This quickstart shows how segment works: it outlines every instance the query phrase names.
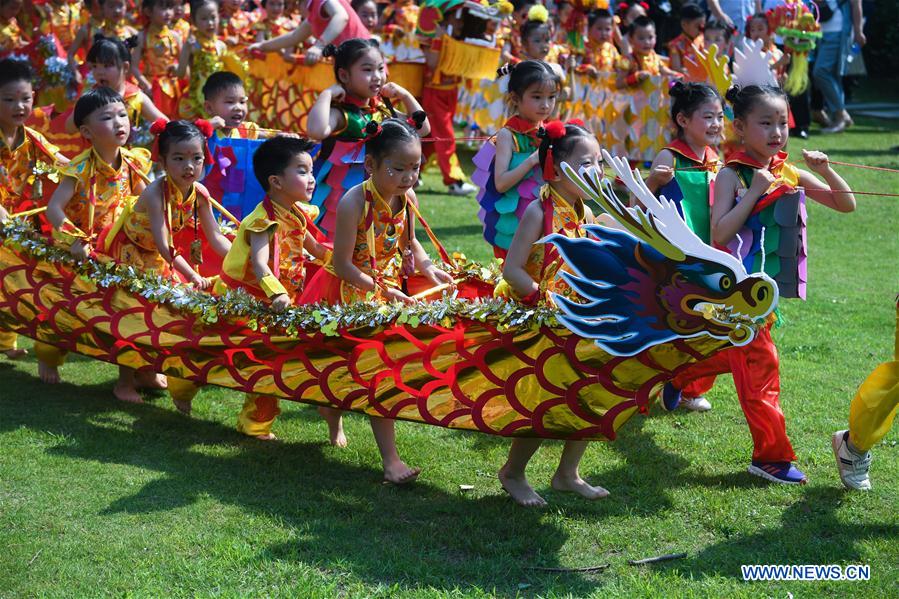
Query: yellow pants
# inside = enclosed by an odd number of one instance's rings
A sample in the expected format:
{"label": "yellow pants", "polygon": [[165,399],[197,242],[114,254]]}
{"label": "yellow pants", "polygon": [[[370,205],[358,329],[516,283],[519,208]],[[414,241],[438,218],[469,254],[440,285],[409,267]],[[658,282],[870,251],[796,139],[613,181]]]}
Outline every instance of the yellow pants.
{"label": "yellow pants", "polygon": [[180,402],[191,402],[201,388],[188,380],[167,376],[168,389],[173,401]]}
{"label": "yellow pants", "polygon": [[57,348],[39,341],[35,341],[34,348],[37,359],[49,366],[58,367],[64,363],[68,352]]}
{"label": "yellow pants", "polygon": [[272,425],[280,411],[277,397],[248,393],[241,411],[238,416],[237,431],[250,436],[262,436],[270,434]]}
{"label": "yellow pants", "polygon": [[13,332],[0,330],[0,353],[17,349],[17,333]]}
{"label": "yellow pants", "polygon": [[897,304],[897,323],[894,361],[884,363],[878,366],[861,385],[850,406],[849,427],[851,444],[858,450],[867,451],[883,438],[891,428],[899,406],[899,304]]}

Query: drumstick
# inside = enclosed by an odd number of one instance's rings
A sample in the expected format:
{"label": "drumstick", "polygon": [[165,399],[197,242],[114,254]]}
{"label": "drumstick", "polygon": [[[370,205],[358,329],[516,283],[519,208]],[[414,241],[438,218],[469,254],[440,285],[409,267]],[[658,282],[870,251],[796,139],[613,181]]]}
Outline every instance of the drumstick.
{"label": "drumstick", "polygon": [[444,283],[430,288],[411,296],[411,299],[415,299],[415,300],[424,298],[451,287],[465,280],[464,278],[454,279],[452,284],[448,283]]}
{"label": "drumstick", "polygon": [[47,210],[47,206],[41,207],[9,215],[9,218],[15,218],[26,217],[41,213]]}

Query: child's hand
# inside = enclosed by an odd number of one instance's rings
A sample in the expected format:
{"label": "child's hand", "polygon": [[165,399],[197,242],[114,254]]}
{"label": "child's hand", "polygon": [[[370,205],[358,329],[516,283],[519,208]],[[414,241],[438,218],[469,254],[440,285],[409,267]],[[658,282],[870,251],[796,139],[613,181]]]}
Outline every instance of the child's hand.
{"label": "child's hand", "polygon": [[332,100],[340,102],[344,99],[346,92],[344,88],[340,84],[336,84],[329,87],[324,90],[330,92]]}
{"label": "child's hand", "polygon": [[427,268],[423,273],[425,277],[436,285],[446,284],[453,288],[455,287],[454,278],[446,272],[432,265]]}
{"label": "child's hand", "polygon": [[305,51],[305,64],[309,66],[315,65],[317,63],[322,59],[322,50],[318,45],[313,45]]}
{"label": "child's hand", "polygon": [[751,181],[750,187],[750,191],[753,191],[760,195],[766,192],[775,181],[775,177],[767,168],[762,168],[756,170]]}
{"label": "child's hand", "polygon": [[81,241],[75,241],[70,248],[70,252],[73,257],[80,261],[86,260],[90,256],[91,248],[89,244]]}
{"label": "child's hand", "polygon": [[803,149],[802,151],[803,157],[808,168],[817,173],[823,176],[830,168],[828,156],[824,153],[819,151],[810,151]]}
{"label": "child's hand", "polygon": [[380,94],[383,98],[394,99],[409,93],[406,89],[396,83],[390,82],[383,85],[381,89]]}
{"label": "child's hand", "polygon": [[287,308],[291,306],[291,300],[287,294],[282,293],[278,295],[272,300],[271,307],[273,311],[278,312],[282,312]]}
{"label": "child's hand", "polygon": [[221,129],[226,127],[226,123],[224,119],[220,116],[216,116],[211,118],[208,122],[212,125],[214,129]]}
{"label": "child's hand", "polygon": [[387,288],[386,295],[388,299],[401,302],[407,304],[414,304],[415,300],[408,296],[400,290],[393,288]]}
{"label": "child's hand", "polygon": [[196,288],[202,291],[208,290],[211,287],[212,283],[210,279],[202,277],[196,274],[191,278],[191,282],[194,286]]}
{"label": "child's hand", "polygon": [[651,169],[647,179],[647,184],[653,184],[654,187],[660,187],[665,185],[671,181],[675,173],[674,168],[667,165],[657,165]]}

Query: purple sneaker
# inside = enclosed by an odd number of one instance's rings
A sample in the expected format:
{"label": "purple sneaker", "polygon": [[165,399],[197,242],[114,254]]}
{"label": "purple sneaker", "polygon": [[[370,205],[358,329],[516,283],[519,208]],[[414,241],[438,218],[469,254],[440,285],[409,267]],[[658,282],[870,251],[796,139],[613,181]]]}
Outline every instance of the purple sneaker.
{"label": "purple sneaker", "polygon": [[682,399],[681,391],[677,389],[669,382],[664,385],[661,395],[662,403],[663,408],[667,411],[674,411],[679,405]]}
{"label": "purple sneaker", "polygon": [[783,484],[806,484],[808,477],[803,473],[790,462],[768,462],[752,461],[750,466],[748,472],[772,482]]}

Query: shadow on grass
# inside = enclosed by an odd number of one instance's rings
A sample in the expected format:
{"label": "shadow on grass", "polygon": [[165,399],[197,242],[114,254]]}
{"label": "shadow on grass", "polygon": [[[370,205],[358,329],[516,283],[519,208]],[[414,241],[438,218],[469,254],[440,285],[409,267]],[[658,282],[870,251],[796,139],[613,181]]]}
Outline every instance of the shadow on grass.
{"label": "shadow on grass", "polygon": [[517,509],[504,497],[464,498],[423,482],[402,488],[382,484],[379,464],[360,466],[327,455],[337,451],[318,443],[289,442],[265,443],[244,437],[231,428],[215,422],[187,418],[153,404],[133,405],[110,401],[108,384],[60,387],[52,393],[26,373],[3,369],[4,387],[16,392],[0,392],[0,433],[25,428],[64,436],[68,442],[46,450],[56,455],[95,462],[133,466],[163,474],[133,494],[116,500],[99,513],[155,514],[186,507],[205,497],[274,519],[295,531],[289,542],[266,545],[260,540],[260,560],[294,560],[337,572],[349,572],[369,584],[396,584],[410,590],[427,586],[450,590],[474,586],[509,595],[517,594],[517,583],[527,577],[535,591],[543,589],[584,595],[590,593],[598,583],[580,574],[550,574],[536,579],[523,565],[558,566],[558,552],[569,536],[558,524],[547,522],[542,511]]}

